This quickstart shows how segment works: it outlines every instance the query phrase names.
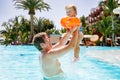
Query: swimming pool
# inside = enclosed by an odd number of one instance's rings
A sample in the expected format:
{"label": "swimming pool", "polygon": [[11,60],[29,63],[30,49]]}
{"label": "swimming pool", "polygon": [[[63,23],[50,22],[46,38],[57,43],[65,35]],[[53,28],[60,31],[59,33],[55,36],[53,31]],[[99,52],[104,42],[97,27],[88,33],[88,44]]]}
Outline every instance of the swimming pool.
{"label": "swimming pool", "polygon": [[[40,69],[39,60],[38,58],[40,54],[34,46],[4,46],[0,45],[0,80],[42,80],[43,76],[41,71],[40,73]],[[116,47],[89,47],[87,48],[83,46],[81,48],[80,54],[81,53],[80,59],[78,62],[74,63],[71,61],[73,57],[73,53],[72,51],[66,55],[60,58],[62,68],[64,71],[67,78],[66,80],[120,80],[120,67],[118,67],[108,63],[100,61],[94,58],[88,56],[84,54],[86,51],[93,50],[112,50],[110,49],[116,50],[120,49],[120,48]]]}

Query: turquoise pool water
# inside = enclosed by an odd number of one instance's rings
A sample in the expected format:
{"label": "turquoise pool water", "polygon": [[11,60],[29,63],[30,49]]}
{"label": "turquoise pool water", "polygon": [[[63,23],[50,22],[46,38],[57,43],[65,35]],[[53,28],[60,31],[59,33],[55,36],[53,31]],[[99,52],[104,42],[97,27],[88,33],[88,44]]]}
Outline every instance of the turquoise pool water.
{"label": "turquoise pool water", "polygon": [[[0,44],[0,80],[42,80],[43,76],[41,70],[40,72],[39,58],[38,58],[40,54],[34,46],[11,46],[5,47],[7,46],[1,46]],[[111,64],[104,62],[98,60],[85,55],[84,53],[87,51],[92,50],[116,50],[120,49],[120,47],[91,47],[85,48],[87,47],[81,47],[80,56],[81,54],[80,59],[78,62],[74,63],[71,61],[73,57],[73,53],[72,51],[64,56],[60,58],[61,64],[66,76],[67,76],[66,80],[120,80],[120,67],[115,66]]]}

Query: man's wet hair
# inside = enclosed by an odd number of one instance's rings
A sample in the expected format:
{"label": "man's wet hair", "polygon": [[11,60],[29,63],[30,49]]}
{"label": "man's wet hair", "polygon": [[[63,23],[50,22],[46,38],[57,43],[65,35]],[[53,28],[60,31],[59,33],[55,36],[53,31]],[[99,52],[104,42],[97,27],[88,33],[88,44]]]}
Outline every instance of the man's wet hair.
{"label": "man's wet hair", "polygon": [[35,37],[34,41],[34,45],[40,52],[43,48],[39,45],[42,43],[45,43],[44,38],[43,40],[44,34],[43,36],[37,37]]}

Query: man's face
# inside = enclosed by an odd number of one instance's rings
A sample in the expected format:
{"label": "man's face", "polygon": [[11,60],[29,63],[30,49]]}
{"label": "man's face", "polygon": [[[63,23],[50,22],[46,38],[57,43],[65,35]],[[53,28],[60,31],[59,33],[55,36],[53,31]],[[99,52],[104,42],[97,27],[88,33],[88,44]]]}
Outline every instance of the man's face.
{"label": "man's face", "polygon": [[46,43],[50,41],[50,37],[46,34],[45,33],[44,39]]}
{"label": "man's face", "polygon": [[50,37],[46,34],[45,34],[44,38],[43,38],[45,42],[45,46],[47,47],[51,47],[52,45],[50,41]]}
{"label": "man's face", "polygon": [[70,8],[66,9],[66,12],[67,16],[71,17],[75,17],[76,15],[76,13],[74,9],[73,8]]}

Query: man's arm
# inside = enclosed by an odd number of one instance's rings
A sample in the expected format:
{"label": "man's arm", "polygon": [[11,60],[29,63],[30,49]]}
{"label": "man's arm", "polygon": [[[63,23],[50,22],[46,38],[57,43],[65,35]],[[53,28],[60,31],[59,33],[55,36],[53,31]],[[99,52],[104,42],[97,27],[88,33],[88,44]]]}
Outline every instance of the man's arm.
{"label": "man's arm", "polygon": [[66,44],[71,35],[77,28],[78,27],[74,27],[72,30],[64,34],[62,38],[61,37],[60,41],[55,44],[52,48],[55,49],[53,48],[58,48]]}
{"label": "man's arm", "polygon": [[76,44],[78,36],[78,30],[76,30],[73,34],[73,36],[69,44],[67,45],[65,45],[59,48],[52,49],[52,50],[47,53],[49,54],[46,54],[46,57],[52,59],[56,59],[64,55],[70,51],[72,49],[73,49]]}
{"label": "man's arm", "polygon": [[70,32],[66,33],[62,36],[62,37],[59,42],[58,41],[55,45],[54,44],[52,48],[58,48],[62,46],[62,45],[66,45],[65,44],[68,40],[71,34]]}

